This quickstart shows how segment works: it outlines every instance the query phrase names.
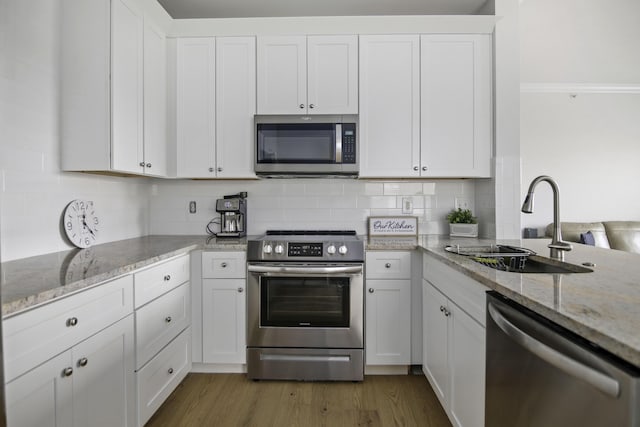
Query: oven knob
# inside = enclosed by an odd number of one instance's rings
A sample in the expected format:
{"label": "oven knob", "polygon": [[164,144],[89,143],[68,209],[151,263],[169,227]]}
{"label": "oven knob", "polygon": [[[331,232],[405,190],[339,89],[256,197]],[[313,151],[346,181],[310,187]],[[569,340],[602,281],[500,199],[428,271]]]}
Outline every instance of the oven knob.
{"label": "oven knob", "polygon": [[345,255],[348,251],[348,250],[347,246],[343,245],[338,248],[338,252],[342,255]]}
{"label": "oven knob", "polygon": [[336,247],[333,245],[329,245],[327,248],[327,253],[331,255],[335,254],[336,252]]}
{"label": "oven knob", "polygon": [[282,254],[284,253],[284,249],[283,245],[279,244],[277,245],[276,245],[274,250],[276,254]]}
{"label": "oven knob", "polygon": [[271,244],[265,244],[263,248],[263,253],[267,254],[271,254],[272,252],[272,248]]}

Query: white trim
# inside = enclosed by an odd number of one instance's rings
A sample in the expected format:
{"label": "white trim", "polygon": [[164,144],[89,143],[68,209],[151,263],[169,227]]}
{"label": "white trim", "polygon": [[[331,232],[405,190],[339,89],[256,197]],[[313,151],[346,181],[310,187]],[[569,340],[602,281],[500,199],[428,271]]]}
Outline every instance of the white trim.
{"label": "white trim", "polygon": [[520,93],[556,93],[581,94],[585,93],[616,94],[640,94],[640,84],[594,84],[589,83],[585,84],[575,83],[560,83],[556,84],[550,83],[521,83],[520,88]]}

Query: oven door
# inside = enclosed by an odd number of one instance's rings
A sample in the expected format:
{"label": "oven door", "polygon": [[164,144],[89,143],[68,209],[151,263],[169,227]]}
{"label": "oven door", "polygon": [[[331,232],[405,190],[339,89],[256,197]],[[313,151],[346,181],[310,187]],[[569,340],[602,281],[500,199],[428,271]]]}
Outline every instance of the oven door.
{"label": "oven door", "polygon": [[249,264],[248,269],[248,347],[316,348],[363,348],[363,264],[334,265],[284,264]]}

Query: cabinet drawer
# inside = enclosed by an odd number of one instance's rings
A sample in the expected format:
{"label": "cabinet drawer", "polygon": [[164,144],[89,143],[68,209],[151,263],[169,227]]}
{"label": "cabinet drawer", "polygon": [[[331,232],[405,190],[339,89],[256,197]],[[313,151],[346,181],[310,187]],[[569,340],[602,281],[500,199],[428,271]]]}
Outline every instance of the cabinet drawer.
{"label": "cabinet drawer", "polygon": [[486,309],[485,304],[487,287],[456,270],[440,262],[425,254],[423,257],[423,278],[429,282],[452,301],[484,327],[486,322]]}
{"label": "cabinet drawer", "polygon": [[190,324],[191,317],[190,290],[190,282],[184,284],[142,307],[135,311],[136,327],[136,370],[141,367],[169,342]]}
{"label": "cabinet drawer", "polygon": [[143,426],[183,379],[191,369],[191,329],[187,328],[157,355],[143,368],[137,374],[138,406],[138,425]]}
{"label": "cabinet drawer", "polygon": [[372,251],[366,253],[366,274],[368,279],[411,279],[411,253],[404,251]]}
{"label": "cabinet drawer", "polygon": [[202,278],[242,278],[246,277],[246,252],[202,252]]}
{"label": "cabinet drawer", "polygon": [[189,256],[185,255],[152,266],[134,274],[135,288],[135,307],[137,308],[189,280],[190,276],[190,269]]}
{"label": "cabinet drawer", "polygon": [[129,275],[94,287],[8,319],[3,321],[5,373],[5,378],[7,382],[85,339],[131,313],[133,309],[133,277]]}

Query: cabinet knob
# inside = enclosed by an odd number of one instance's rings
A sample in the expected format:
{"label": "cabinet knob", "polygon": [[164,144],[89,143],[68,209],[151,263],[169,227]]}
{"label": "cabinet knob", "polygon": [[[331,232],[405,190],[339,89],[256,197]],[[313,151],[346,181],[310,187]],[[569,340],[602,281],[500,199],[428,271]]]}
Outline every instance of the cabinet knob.
{"label": "cabinet knob", "polygon": [[170,281],[171,277],[170,275],[165,275],[163,279],[165,280],[163,281]]}
{"label": "cabinet knob", "polygon": [[169,374],[173,374],[174,371],[173,368],[169,368],[168,371]]}
{"label": "cabinet knob", "polygon": [[88,363],[88,359],[85,357],[84,357],[78,360],[78,366],[83,367],[87,365]]}
{"label": "cabinet knob", "polygon": [[391,269],[391,263],[386,263],[385,266],[385,268],[389,269],[390,267]]}
{"label": "cabinet knob", "polygon": [[63,370],[63,376],[68,377],[72,375],[73,373],[73,369],[72,367],[68,367]]}
{"label": "cabinet knob", "polygon": [[214,168],[212,167],[211,166],[208,170],[210,171],[208,172],[214,172]]}
{"label": "cabinet knob", "polygon": [[153,167],[152,166],[152,164],[150,163],[146,163],[146,167],[149,168]]}
{"label": "cabinet knob", "polygon": [[222,172],[223,170],[223,168],[222,167],[218,167],[217,170],[218,172]]}
{"label": "cabinet knob", "polygon": [[440,306],[440,311],[443,312],[444,312],[445,309],[444,306]]}
{"label": "cabinet knob", "polygon": [[419,167],[418,166],[414,166],[413,169],[414,171],[418,171],[419,169]]}
{"label": "cabinet knob", "polygon": [[428,167],[427,169],[427,166],[423,166],[422,169],[422,171],[427,171]]}
{"label": "cabinet knob", "polygon": [[236,290],[240,293],[241,293],[245,290],[241,287],[240,287]]}
{"label": "cabinet knob", "polygon": [[140,161],[139,166],[144,167],[145,167],[145,162],[141,162]]}
{"label": "cabinet knob", "polygon": [[78,324],[78,320],[76,317],[72,317],[72,318],[67,319],[66,324],[68,327],[72,327],[77,325]]}
{"label": "cabinet knob", "polygon": [[299,107],[300,109],[304,109],[305,105],[304,107],[304,104],[300,104]]}
{"label": "cabinet knob", "polygon": [[374,289],[373,288],[369,288],[368,291],[370,293],[374,293]]}
{"label": "cabinet knob", "polygon": [[166,324],[167,323],[170,323],[172,321],[172,317],[171,316],[167,316],[165,319]]}
{"label": "cabinet knob", "polygon": [[449,310],[445,309],[444,311],[444,315],[447,317],[449,317],[451,313]]}
{"label": "cabinet knob", "polygon": [[309,107],[310,108],[312,109],[316,106],[314,104],[310,104]]}
{"label": "cabinet knob", "polygon": [[222,262],[221,265],[222,268],[226,268],[228,264],[226,262]]}

